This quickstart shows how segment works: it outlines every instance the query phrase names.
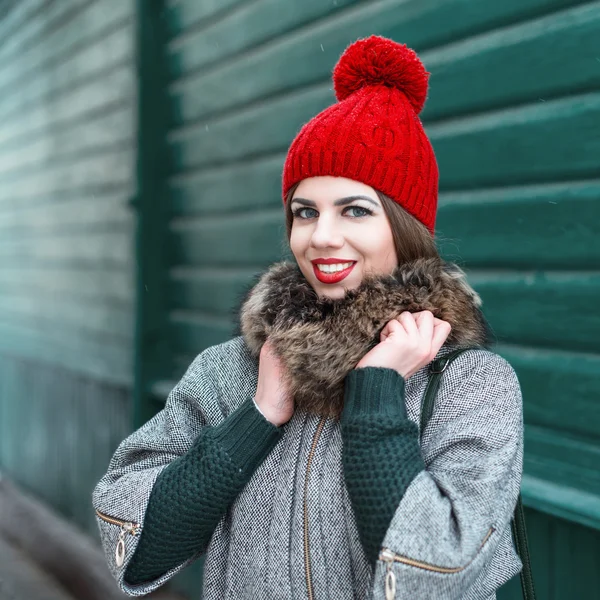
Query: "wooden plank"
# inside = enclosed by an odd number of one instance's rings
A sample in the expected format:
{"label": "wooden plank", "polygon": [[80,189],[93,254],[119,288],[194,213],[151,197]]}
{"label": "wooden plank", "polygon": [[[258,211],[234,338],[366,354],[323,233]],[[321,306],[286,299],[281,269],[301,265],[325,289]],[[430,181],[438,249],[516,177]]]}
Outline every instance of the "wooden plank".
{"label": "wooden plank", "polygon": [[255,281],[257,274],[261,271],[253,268],[242,269],[238,268],[231,269],[191,269],[181,268],[173,270],[169,279],[169,306],[179,310],[183,309],[192,310],[223,316],[231,316],[250,287]]}
{"label": "wooden plank", "polygon": [[331,90],[319,87],[303,89],[292,96],[283,97],[237,113],[233,116],[222,119],[213,119],[208,123],[204,123],[171,136],[170,152],[171,168],[174,172],[244,159],[250,159],[285,151],[303,123],[307,121],[333,101]]}
{"label": "wooden plank", "polygon": [[445,48],[425,53],[423,57],[431,74],[429,98],[422,116],[425,121],[478,111],[490,110],[517,104],[551,99],[561,95],[572,95],[600,88],[600,75],[598,69],[600,18],[600,2],[594,2],[553,14],[539,19],[464,40]]}
{"label": "wooden plank", "polygon": [[97,340],[78,332],[76,336],[69,336],[68,332],[59,336],[56,332],[52,335],[12,324],[0,319],[0,352],[15,357],[21,357],[69,369],[96,379],[98,378],[109,384],[131,386],[133,377],[131,351],[130,345],[120,342],[111,344],[108,338]]}
{"label": "wooden plank", "polygon": [[196,0],[177,0],[168,3],[165,12],[165,21],[167,25],[167,30],[170,35],[174,37],[186,32],[186,30],[192,27],[196,29],[206,25],[211,24],[221,16],[238,6],[243,5],[246,0],[203,0],[201,3]]}
{"label": "wooden plank", "polygon": [[5,15],[0,20],[0,40],[2,40],[2,44],[0,47],[0,53],[2,52],[1,48],[7,41],[12,34],[21,30],[26,24],[32,20],[44,5],[45,0],[31,0],[26,3],[20,2],[14,2]]}
{"label": "wooden plank", "polygon": [[116,193],[87,195],[82,194],[80,198],[69,198],[62,202],[46,202],[32,206],[16,206],[6,205],[4,210],[0,212],[0,236],[4,239],[9,236],[42,235],[74,228],[91,229],[108,225],[118,227],[128,227],[133,230],[135,217],[128,203],[127,197],[122,193]]}
{"label": "wooden plank", "polygon": [[[169,238],[171,264],[175,266],[184,265],[213,267],[230,266],[249,266],[266,265],[280,258],[284,250],[285,228],[282,214],[279,210],[274,213],[267,212],[248,214],[240,214],[225,218],[204,219],[197,221],[190,219],[174,225]],[[230,239],[230,243],[222,242]]]}
{"label": "wooden plank", "polygon": [[427,131],[435,150],[440,170],[440,190],[470,189],[514,184],[598,177],[599,171],[597,158],[600,154],[600,137],[597,132],[600,119],[600,93],[591,93],[473,117],[469,117],[430,126]]}
{"label": "wooden plank", "polygon": [[235,165],[212,169],[171,178],[168,183],[168,190],[171,211],[175,216],[192,215],[200,216],[221,213],[232,213],[254,207],[258,210],[265,208],[275,208],[283,205],[281,194],[281,176],[285,155],[277,154]]}
{"label": "wooden plank", "polygon": [[[43,40],[43,44],[39,45],[32,44],[22,45],[19,52],[9,61],[0,61],[0,85],[5,88],[10,83],[21,81],[25,83],[35,73],[41,73],[45,67],[71,55],[91,41],[108,33],[119,24],[129,20],[135,15],[135,4],[130,0],[122,2],[102,3],[90,3],[71,17],[67,23],[60,27],[55,28],[39,36],[39,40]],[[41,16],[49,14],[44,10]],[[4,94],[9,94],[10,90],[6,89]],[[62,3],[63,8],[69,4]]]}
{"label": "wooden plank", "polygon": [[23,80],[0,82],[0,91],[2,99],[0,103],[0,117],[4,119],[10,115],[27,113],[34,106],[73,87],[82,80],[90,80],[96,77],[102,77],[104,73],[128,61],[133,61],[134,32],[131,23],[126,21],[89,46],[81,48],[78,52],[67,55],[61,62],[52,62],[40,70],[36,70]]}
{"label": "wooden plank", "polygon": [[458,259],[473,268],[560,269],[596,269],[600,263],[600,180],[538,185],[441,194],[438,220],[436,225],[441,252],[450,259]]}
{"label": "wooden plank", "polygon": [[73,331],[80,331],[82,335],[92,335],[111,336],[125,344],[133,343],[134,321],[132,302],[124,304],[113,301],[76,297],[66,297],[52,293],[40,288],[24,288],[17,290],[4,290],[0,302],[0,310],[3,320],[8,320],[16,326],[22,325],[50,335],[66,327]]}
{"label": "wooden plank", "polygon": [[224,319],[211,315],[188,311],[176,311],[170,314],[169,323],[169,330],[168,334],[173,354],[183,354],[195,356],[208,347],[231,339],[235,329],[235,323],[230,319]]}
{"label": "wooden plank", "polygon": [[12,31],[12,35],[3,37],[4,42],[0,47],[0,62],[4,63],[13,59],[15,54],[19,54],[23,48],[32,48],[44,38],[48,32],[55,28],[72,14],[85,7],[87,0],[65,0],[61,2],[46,3],[42,10],[36,11],[21,27]]}
{"label": "wooden plank", "polygon": [[12,263],[6,264],[0,264],[0,288],[9,293],[14,290],[29,289],[36,286],[49,294],[94,299],[98,301],[129,303],[133,302],[134,294],[133,273],[128,269],[82,267],[69,266],[57,267],[19,261],[18,266]]}
{"label": "wooden plank", "polygon": [[38,136],[51,129],[57,129],[66,125],[89,118],[94,114],[109,110],[116,104],[129,104],[134,95],[134,78],[132,69],[130,65],[125,65],[107,73],[100,79],[93,80],[75,88],[65,90],[65,94],[54,98],[28,112],[24,119],[14,119],[4,125],[0,131],[0,152],[7,148],[13,149],[34,136]]}
{"label": "wooden plank", "polygon": [[68,123],[58,128],[47,131],[15,150],[8,149],[0,153],[0,177],[4,183],[36,170],[61,161],[70,160],[75,156],[79,157],[103,149],[133,147],[135,139],[135,109],[131,104],[123,107],[119,106],[110,111],[74,124]]}
{"label": "wooden plank", "polygon": [[312,27],[299,29],[249,54],[244,54],[219,67],[189,78],[173,86],[171,97],[173,106],[173,123],[178,126],[193,121],[200,121],[211,115],[305,86],[320,83],[325,91],[331,87],[331,69],[345,48],[354,40],[376,33],[390,37],[422,51],[510,23],[577,4],[570,0],[511,0],[501,3],[485,0],[475,3],[462,0],[386,0],[368,2],[347,10],[338,18],[326,19]]}
{"label": "wooden plank", "polygon": [[81,159],[75,158],[68,162],[48,167],[37,172],[35,177],[23,178],[8,185],[0,187],[0,206],[20,201],[25,198],[46,198],[54,196],[60,192],[78,189],[89,195],[101,191],[108,183],[112,186],[122,186],[131,194],[133,190],[134,178],[134,157],[131,149],[123,150],[111,149],[107,152],[86,156]]}
{"label": "wooden plank", "polygon": [[[600,473],[596,467],[600,458],[600,439],[590,440],[577,436],[572,435],[562,429],[548,428],[530,425],[525,426],[525,445],[527,449],[525,457],[524,469],[529,475],[551,481],[567,488],[577,489],[587,494],[592,494],[600,498]],[[598,515],[600,519],[600,510]]]}
{"label": "wooden plank", "polygon": [[564,350],[596,352],[600,351],[600,315],[591,309],[600,297],[600,272],[534,272],[500,273],[495,272],[470,274],[469,280],[482,297],[484,310],[499,343],[552,348],[556,350]]}
{"label": "wooden plank", "polygon": [[169,55],[169,70],[172,78],[178,78],[188,73],[215,63],[283,35],[296,28],[308,25],[315,27],[314,21],[324,18],[339,18],[341,10],[362,0],[337,0],[333,3],[325,3],[321,0],[307,0],[295,3],[283,3],[279,0],[260,0],[256,2],[242,4],[238,9],[227,14],[209,27],[194,31],[189,35],[185,36],[181,43],[173,43]]}
{"label": "wooden plank", "polygon": [[[596,587],[600,579],[597,568],[600,561],[600,533],[589,528],[570,524],[563,521],[557,521],[554,539],[554,593],[556,598],[583,598],[592,597],[600,598],[600,590]],[[596,500],[600,505],[600,499]],[[589,592],[590,588],[595,591]]]}
{"label": "wooden plank", "polygon": [[591,439],[598,439],[598,431],[597,424],[600,420],[600,405],[597,400],[600,390],[600,358],[599,354],[580,353],[503,345],[497,348],[498,353],[505,357],[517,372],[523,393],[525,420],[528,424],[565,431]]}
{"label": "wooden plank", "polygon": [[28,261],[33,260],[50,264],[61,264],[66,263],[70,260],[77,264],[87,264],[96,267],[115,267],[119,268],[132,267],[135,259],[132,255],[132,240],[131,231],[102,231],[95,233],[76,232],[68,235],[39,238],[33,240],[29,239],[10,241],[0,243],[0,264],[8,262],[18,264],[22,261]]}

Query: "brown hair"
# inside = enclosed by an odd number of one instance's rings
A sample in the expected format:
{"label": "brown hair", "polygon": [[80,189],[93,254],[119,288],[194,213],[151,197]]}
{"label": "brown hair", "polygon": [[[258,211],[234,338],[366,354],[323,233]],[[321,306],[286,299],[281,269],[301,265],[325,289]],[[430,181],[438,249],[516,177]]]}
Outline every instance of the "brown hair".
{"label": "brown hair", "polygon": [[[381,202],[391,228],[398,264],[403,264],[419,258],[427,258],[440,257],[433,237],[427,228],[419,221],[405,210],[397,203],[384,194],[376,190],[377,195]],[[291,201],[294,193],[299,183],[291,187],[285,198],[285,209],[286,229],[288,242],[291,236],[293,221],[293,214],[291,208]]]}

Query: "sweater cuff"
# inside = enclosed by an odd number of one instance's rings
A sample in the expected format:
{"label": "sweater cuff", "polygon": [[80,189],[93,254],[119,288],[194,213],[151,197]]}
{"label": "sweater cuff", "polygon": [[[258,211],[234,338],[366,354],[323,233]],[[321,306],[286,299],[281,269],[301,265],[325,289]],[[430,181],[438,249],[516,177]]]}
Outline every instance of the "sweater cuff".
{"label": "sweater cuff", "polygon": [[400,418],[407,418],[405,403],[405,380],[396,370],[388,368],[371,367],[353,369],[345,378],[345,396],[342,420],[367,415],[378,415],[383,417]]}
{"label": "sweater cuff", "polygon": [[253,472],[263,461],[282,436],[284,431],[265,419],[250,398],[245,402],[214,429],[213,434],[214,438],[229,456],[233,463],[243,472]]}

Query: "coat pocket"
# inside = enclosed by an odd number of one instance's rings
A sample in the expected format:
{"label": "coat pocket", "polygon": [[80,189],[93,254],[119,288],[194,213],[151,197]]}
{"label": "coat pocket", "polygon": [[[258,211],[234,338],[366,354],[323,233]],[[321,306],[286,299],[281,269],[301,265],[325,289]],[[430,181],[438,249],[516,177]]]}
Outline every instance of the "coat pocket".
{"label": "coat pocket", "polygon": [[125,552],[126,536],[129,535],[135,536],[139,535],[141,529],[139,524],[134,522],[121,520],[107,515],[97,510],[95,511],[96,515],[101,519],[106,522],[116,525],[120,527],[120,534],[115,549],[115,562],[118,568],[124,564]]}
{"label": "coat pocket", "polygon": [[467,568],[475,559],[483,549],[491,536],[495,531],[495,527],[490,527],[480,546],[476,555],[468,562],[463,565],[455,567],[447,567],[433,564],[400,555],[387,548],[382,549],[378,558],[386,564],[385,587],[385,600],[394,600],[396,596],[396,576],[392,568],[394,562],[403,564],[427,571],[445,574],[454,574],[459,573]]}

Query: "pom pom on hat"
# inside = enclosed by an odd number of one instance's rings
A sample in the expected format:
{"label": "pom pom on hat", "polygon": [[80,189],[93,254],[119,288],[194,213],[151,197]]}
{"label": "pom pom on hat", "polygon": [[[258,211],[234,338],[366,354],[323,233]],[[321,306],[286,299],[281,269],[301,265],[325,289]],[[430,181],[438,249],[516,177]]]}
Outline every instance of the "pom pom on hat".
{"label": "pom pom on hat", "polygon": [[379,36],[372,36],[357,41],[350,45],[341,56],[333,71],[333,80],[335,93],[338,100],[342,101],[361,88],[380,85],[396,88],[404,93],[417,114],[422,110],[426,100],[429,74],[415,52],[407,46]]}

